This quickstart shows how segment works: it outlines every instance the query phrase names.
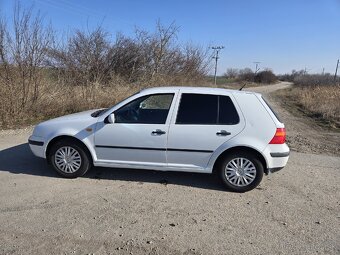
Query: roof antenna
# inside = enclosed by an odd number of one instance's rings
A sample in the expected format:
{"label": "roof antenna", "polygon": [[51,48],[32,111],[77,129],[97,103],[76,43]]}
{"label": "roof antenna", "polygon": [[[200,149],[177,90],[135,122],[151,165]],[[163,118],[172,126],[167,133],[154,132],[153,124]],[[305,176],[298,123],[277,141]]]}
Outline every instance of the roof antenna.
{"label": "roof antenna", "polygon": [[242,90],[247,84],[248,83],[244,83],[244,85],[238,90],[241,91],[242,91]]}

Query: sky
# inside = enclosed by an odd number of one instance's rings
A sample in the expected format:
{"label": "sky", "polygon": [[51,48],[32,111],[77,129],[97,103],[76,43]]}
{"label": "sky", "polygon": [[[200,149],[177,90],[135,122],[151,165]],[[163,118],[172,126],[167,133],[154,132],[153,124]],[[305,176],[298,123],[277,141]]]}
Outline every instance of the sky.
{"label": "sky", "polygon": [[[178,40],[182,43],[190,42],[203,47],[220,46],[226,46],[221,52],[218,64],[218,75],[223,74],[227,68],[242,68],[249,67],[255,69],[255,62],[260,62],[259,66],[261,69],[270,68],[277,74],[290,73],[293,69],[298,70],[305,69],[310,73],[320,73],[324,70],[330,73],[334,73],[337,59],[340,58],[340,0],[215,0],[104,0],[22,0],[21,3],[26,6],[34,6],[34,10],[40,10],[46,24],[50,22],[59,33],[68,33],[78,29],[89,29],[100,25],[114,35],[119,31],[127,35],[133,35],[136,26],[153,32],[158,18],[165,26],[174,22],[179,27]],[[0,0],[0,13],[10,20],[13,13],[14,0]]]}

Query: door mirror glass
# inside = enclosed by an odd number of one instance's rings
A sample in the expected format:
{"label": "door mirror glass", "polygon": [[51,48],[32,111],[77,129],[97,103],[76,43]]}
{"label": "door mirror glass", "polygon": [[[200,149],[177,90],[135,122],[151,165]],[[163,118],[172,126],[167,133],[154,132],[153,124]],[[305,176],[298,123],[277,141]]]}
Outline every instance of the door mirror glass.
{"label": "door mirror glass", "polygon": [[111,113],[108,117],[107,119],[108,123],[112,123],[110,124],[115,123],[115,118],[114,113]]}
{"label": "door mirror glass", "polygon": [[144,102],[146,101],[142,102],[141,102],[139,106],[140,109],[146,109],[147,108],[147,104]]}

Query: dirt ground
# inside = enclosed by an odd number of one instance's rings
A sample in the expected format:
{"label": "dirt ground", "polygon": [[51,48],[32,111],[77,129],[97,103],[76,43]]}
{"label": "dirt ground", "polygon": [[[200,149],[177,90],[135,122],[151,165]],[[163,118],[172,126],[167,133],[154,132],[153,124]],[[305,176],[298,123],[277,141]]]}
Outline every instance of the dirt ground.
{"label": "dirt ground", "polygon": [[287,166],[281,171],[265,177],[258,189],[242,194],[229,192],[211,175],[201,174],[118,169],[94,168],[83,177],[71,180],[60,178],[46,164],[44,160],[36,158],[32,155],[26,142],[32,129],[0,131],[0,254],[215,254],[340,254],[340,204],[339,175],[340,168],[339,145],[339,134],[323,131],[313,125],[311,121],[294,116],[281,107],[280,103],[270,93],[290,85],[286,83],[276,85],[250,89],[263,93],[279,113],[286,125],[288,133],[288,142],[292,150],[291,156]]}
{"label": "dirt ground", "polygon": [[303,114],[295,110],[293,115],[286,108],[291,108],[295,106],[288,104],[279,97],[280,94],[274,93],[270,93],[288,87],[292,84],[285,82],[281,83],[273,86],[254,88],[250,90],[261,92],[268,99],[275,110],[277,109],[278,113],[285,123],[287,131],[287,142],[291,150],[300,152],[340,156],[340,132],[336,132],[321,126],[310,118],[303,116]]}

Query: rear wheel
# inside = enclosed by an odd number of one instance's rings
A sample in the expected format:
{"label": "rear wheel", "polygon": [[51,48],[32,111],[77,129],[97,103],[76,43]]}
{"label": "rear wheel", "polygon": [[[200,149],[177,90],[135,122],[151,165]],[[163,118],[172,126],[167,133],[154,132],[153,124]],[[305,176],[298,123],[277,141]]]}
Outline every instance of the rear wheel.
{"label": "rear wheel", "polygon": [[62,140],[53,145],[50,155],[50,161],[53,167],[61,176],[69,178],[73,178],[81,176],[85,174],[89,170],[91,166],[89,157],[86,152],[81,145],[74,141],[70,139],[65,139],[67,140]]}
{"label": "rear wheel", "polygon": [[246,152],[235,152],[225,157],[222,162],[219,173],[222,180],[226,187],[231,190],[237,192],[245,192],[253,189],[258,186],[261,181],[263,176],[264,170],[263,166],[261,162],[257,157],[250,153]]}

